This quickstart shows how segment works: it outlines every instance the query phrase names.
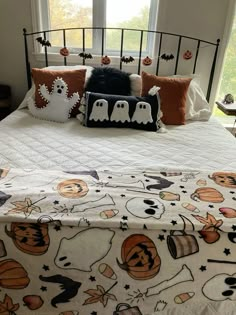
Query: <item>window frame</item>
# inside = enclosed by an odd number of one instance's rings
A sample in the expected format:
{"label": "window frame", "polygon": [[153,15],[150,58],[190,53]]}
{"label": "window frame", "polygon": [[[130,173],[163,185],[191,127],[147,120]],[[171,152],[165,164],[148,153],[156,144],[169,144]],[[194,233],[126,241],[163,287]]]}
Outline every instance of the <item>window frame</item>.
{"label": "window frame", "polygon": [[[50,30],[50,19],[48,5],[48,0],[31,0],[32,19],[33,25],[33,32],[44,31]],[[106,19],[106,0],[92,0],[93,12],[93,18],[92,27],[98,27],[102,28],[107,26]],[[157,26],[158,10],[159,0],[150,0],[149,22],[148,29],[153,31],[157,30]],[[98,48],[101,44],[101,31],[95,30],[93,32],[93,44],[91,49],[86,48],[86,52],[91,53],[96,56],[99,55],[100,48]],[[142,55],[149,55],[150,57],[154,55],[155,39],[154,34],[148,32],[147,39],[146,50],[142,50]],[[48,53],[51,60],[55,61],[59,58],[56,55],[61,47],[53,46],[48,49]],[[44,53],[42,47],[38,43],[34,43],[34,52],[36,56],[40,60],[40,56]],[[110,50],[104,47],[105,52],[111,56],[119,58],[119,50]],[[125,54],[132,54],[132,56],[137,57],[138,55],[138,51],[134,51],[124,50]],[[77,52],[81,49],[72,48],[71,53],[71,57],[73,62],[73,54],[77,55]]]}

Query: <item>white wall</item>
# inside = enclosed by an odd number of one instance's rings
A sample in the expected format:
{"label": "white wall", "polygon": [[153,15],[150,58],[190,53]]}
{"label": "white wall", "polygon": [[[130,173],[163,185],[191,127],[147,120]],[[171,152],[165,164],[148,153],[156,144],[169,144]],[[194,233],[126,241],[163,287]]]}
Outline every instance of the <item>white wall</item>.
{"label": "white wall", "polygon": [[[32,24],[30,0],[0,0],[0,37],[1,41],[0,60],[0,83],[4,84],[8,84],[12,87],[13,103],[14,108],[20,103],[27,89],[26,74],[24,60],[24,51],[22,30],[25,26],[28,32],[32,31]],[[224,31],[229,4],[231,0],[160,0],[160,4],[158,24],[158,30],[163,31],[177,33],[181,33],[187,36],[201,38],[210,41],[214,41],[218,38],[222,39]]]}

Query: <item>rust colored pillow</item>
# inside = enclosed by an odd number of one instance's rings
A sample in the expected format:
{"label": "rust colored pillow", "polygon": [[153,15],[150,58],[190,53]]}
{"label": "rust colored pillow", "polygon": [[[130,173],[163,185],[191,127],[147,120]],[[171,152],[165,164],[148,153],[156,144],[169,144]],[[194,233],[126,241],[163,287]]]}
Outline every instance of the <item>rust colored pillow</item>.
{"label": "rust colored pillow", "polygon": [[160,87],[159,93],[161,101],[161,110],[163,114],[162,120],[164,124],[169,125],[181,125],[185,124],[185,112],[186,98],[189,85],[191,81],[191,78],[177,78],[161,77],[143,72],[142,73],[142,96],[147,95],[151,87],[155,85]]}
{"label": "rust colored pillow", "polygon": [[[43,99],[39,92],[39,85],[45,84],[47,87],[49,92],[53,91],[52,90],[53,81],[58,77],[63,79],[67,83],[68,87],[68,97],[71,97],[74,92],[78,92],[81,100],[84,91],[85,77],[86,73],[86,69],[76,70],[53,70],[33,68],[32,71],[32,77],[36,87],[35,92],[35,103],[37,107],[41,108],[47,105],[47,101]],[[75,117],[79,112],[80,101],[79,100],[73,109],[72,108],[71,117]]]}

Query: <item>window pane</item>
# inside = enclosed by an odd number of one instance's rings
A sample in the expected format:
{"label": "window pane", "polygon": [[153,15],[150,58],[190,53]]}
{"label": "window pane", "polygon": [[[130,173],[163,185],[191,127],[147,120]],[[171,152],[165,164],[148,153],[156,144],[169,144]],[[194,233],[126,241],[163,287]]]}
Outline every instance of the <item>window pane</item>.
{"label": "window pane", "polygon": [[[236,60],[235,56],[236,46],[236,14],[235,14],[233,26],[232,31],[227,49],[222,73],[220,86],[219,91],[217,96],[217,100],[223,100],[225,95],[229,93],[233,95],[235,100],[236,100]],[[214,109],[214,115],[219,116],[227,116],[215,106]]]}
{"label": "window pane", "polygon": [[[106,14],[107,24],[106,22],[107,27],[115,27],[147,30],[149,27],[149,14],[150,10],[151,0],[121,0],[117,1],[111,0],[107,0],[107,10]],[[124,37],[124,44],[123,49],[131,51],[139,51],[140,32],[129,31],[131,32],[125,32]],[[120,39],[121,33],[116,31],[107,31],[106,44],[106,49],[110,50],[119,49],[120,47]],[[145,50],[147,46],[147,37],[145,32],[143,40],[143,49]]]}
{"label": "window pane", "polygon": [[[92,27],[92,0],[48,0],[50,21],[50,29],[66,28],[75,27]],[[68,31],[66,34],[66,45],[69,47],[82,47],[82,31]],[[54,32],[50,34],[50,39],[52,46],[61,46],[63,42],[62,39],[62,33],[58,32]],[[87,48],[92,47],[92,38],[91,31],[87,31],[91,34],[86,33],[86,44]]]}

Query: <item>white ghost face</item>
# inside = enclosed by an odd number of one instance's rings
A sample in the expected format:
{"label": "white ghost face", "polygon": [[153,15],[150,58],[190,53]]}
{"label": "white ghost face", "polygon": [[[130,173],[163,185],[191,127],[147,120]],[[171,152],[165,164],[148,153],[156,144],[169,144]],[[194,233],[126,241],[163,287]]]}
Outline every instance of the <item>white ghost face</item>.
{"label": "white ghost face", "polygon": [[148,123],[152,123],[153,121],[151,113],[151,107],[149,103],[140,101],[136,105],[135,111],[134,113],[131,121],[134,122],[146,124]]}
{"label": "white ghost face", "polygon": [[209,280],[205,283],[202,289],[203,294],[209,299],[215,301],[221,301],[229,299],[230,300],[236,300],[236,274],[231,275],[227,274],[218,274]]}
{"label": "white ghost face", "polygon": [[127,101],[121,100],[115,103],[111,117],[110,121],[121,122],[126,122],[124,121],[130,122],[129,111],[129,103]]}
{"label": "white ghost face", "polygon": [[57,254],[55,258],[55,263],[59,268],[66,269],[75,269],[88,272],[92,270],[92,265],[104,258],[110,250],[112,245],[112,239],[115,233],[111,230],[106,228],[89,228],[78,233],[73,237],[69,239],[63,237],[60,243]]}
{"label": "white ghost face", "polygon": [[66,84],[63,79],[58,78],[54,81],[53,85],[53,89],[52,94],[54,95],[65,96],[67,93],[67,88]]}
{"label": "white ghost face", "polygon": [[153,198],[151,199],[145,199],[141,197],[137,197],[129,200],[126,204],[126,209],[133,215],[137,217],[145,219],[148,218],[152,217],[158,219],[160,219],[161,215],[164,213],[165,209],[163,204],[158,200]]}
{"label": "white ghost face", "polygon": [[104,99],[97,99],[93,104],[93,106],[92,111],[90,115],[89,120],[100,121],[109,120],[108,113],[108,102]]}

